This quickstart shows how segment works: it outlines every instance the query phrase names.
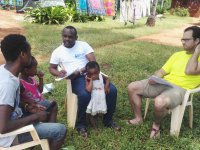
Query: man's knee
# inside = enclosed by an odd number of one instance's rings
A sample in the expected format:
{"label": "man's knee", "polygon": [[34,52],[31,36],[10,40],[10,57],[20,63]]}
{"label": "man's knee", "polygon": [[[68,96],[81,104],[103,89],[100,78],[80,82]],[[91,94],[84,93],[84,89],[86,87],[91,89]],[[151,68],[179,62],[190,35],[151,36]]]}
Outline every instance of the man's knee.
{"label": "man's knee", "polygon": [[62,140],[65,136],[67,132],[67,129],[64,124],[58,123],[56,123],[55,127],[55,131],[53,132],[55,132],[54,136],[55,134],[54,139],[57,141]]}
{"label": "man's knee", "polygon": [[88,92],[84,90],[85,91],[81,91],[78,96],[79,97],[82,99],[89,99],[90,101],[91,97],[91,93]]}
{"label": "man's knee", "polygon": [[169,98],[163,95],[159,95],[161,96],[158,96],[155,98],[154,107],[156,110],[160,111],[168,107],[169,103]]}
{"label": "man's knee", "polygon": [[117,88],[112,84],[110,84],[110,93],[114,94],[115,96],[117,93]]}
{"label": "man's knee", "polygon": [[79,94],[81,95],[78,95],[78,105],[81,107],[88,105],[88,104],[91,99],[91,94],[89,92],[85,91],[84,91]]}
{"label": "man's knee", "polygon": [[137,92],[141,87],[141,85],[139,81],[137,81],[130,83],[128,86],[128,92],[130,93]]}

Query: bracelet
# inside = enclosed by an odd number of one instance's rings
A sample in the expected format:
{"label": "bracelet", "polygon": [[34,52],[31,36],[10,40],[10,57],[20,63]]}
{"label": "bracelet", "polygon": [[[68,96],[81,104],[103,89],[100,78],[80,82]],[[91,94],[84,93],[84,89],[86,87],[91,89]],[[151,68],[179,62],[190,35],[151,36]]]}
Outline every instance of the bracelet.
{"label": "bracelet", "polygon": [[28,111],[27,110],[28,104],[25,104],[24,108],[27,113]]}

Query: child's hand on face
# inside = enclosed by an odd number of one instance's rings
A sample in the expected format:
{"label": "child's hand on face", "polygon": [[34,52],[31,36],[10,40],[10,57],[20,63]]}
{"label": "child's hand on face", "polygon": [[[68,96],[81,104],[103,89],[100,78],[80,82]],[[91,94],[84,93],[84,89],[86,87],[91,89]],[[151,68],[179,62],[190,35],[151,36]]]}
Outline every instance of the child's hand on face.
{"label": "child's hand on face", "polygon": [[108,94],[110,90],[109,85],[107,87],[105,84],[104,89],[106,94]]}
{"label": "child's hand on face", "polygon": [[90,77],[86,76],[85,79],[89,82],[91,82],[93,80],[92,77]]}
{"label": "child's hand on face", "polygon": [[40,71],[38,71],[37,74],[38,78],[43,78],[44,77],[44,73]]}

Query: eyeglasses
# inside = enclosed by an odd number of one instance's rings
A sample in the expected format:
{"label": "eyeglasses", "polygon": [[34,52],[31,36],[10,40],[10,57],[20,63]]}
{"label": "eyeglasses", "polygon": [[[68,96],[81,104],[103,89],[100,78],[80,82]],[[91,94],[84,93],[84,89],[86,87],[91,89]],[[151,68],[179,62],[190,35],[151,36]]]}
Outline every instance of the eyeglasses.
{"label": "eyeglasses", "polygon": [[193,38],[189,38],[187,39],[181,39],[182,42],[187,42],[191,40],[193,40]]}

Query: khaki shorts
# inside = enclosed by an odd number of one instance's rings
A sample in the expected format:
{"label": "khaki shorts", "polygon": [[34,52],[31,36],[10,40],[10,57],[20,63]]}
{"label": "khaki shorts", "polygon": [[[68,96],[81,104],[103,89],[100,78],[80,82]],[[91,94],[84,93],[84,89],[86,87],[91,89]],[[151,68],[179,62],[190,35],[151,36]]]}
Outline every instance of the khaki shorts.
{"label": "khaki shorts", "polygon": [[160,95],[164,95],[169,98],[169,104],[168,108],[172,109],[181,104],[184,98],[184,97],[186,90],[182,88],[175,85],[172,87],[166,86],[168,85],[158,84],[151,85],[148,83],[148,79],[143,80],[139,81],[142,82],[143,87],[143,91],[142,96],[146,98],[154,98]]}

